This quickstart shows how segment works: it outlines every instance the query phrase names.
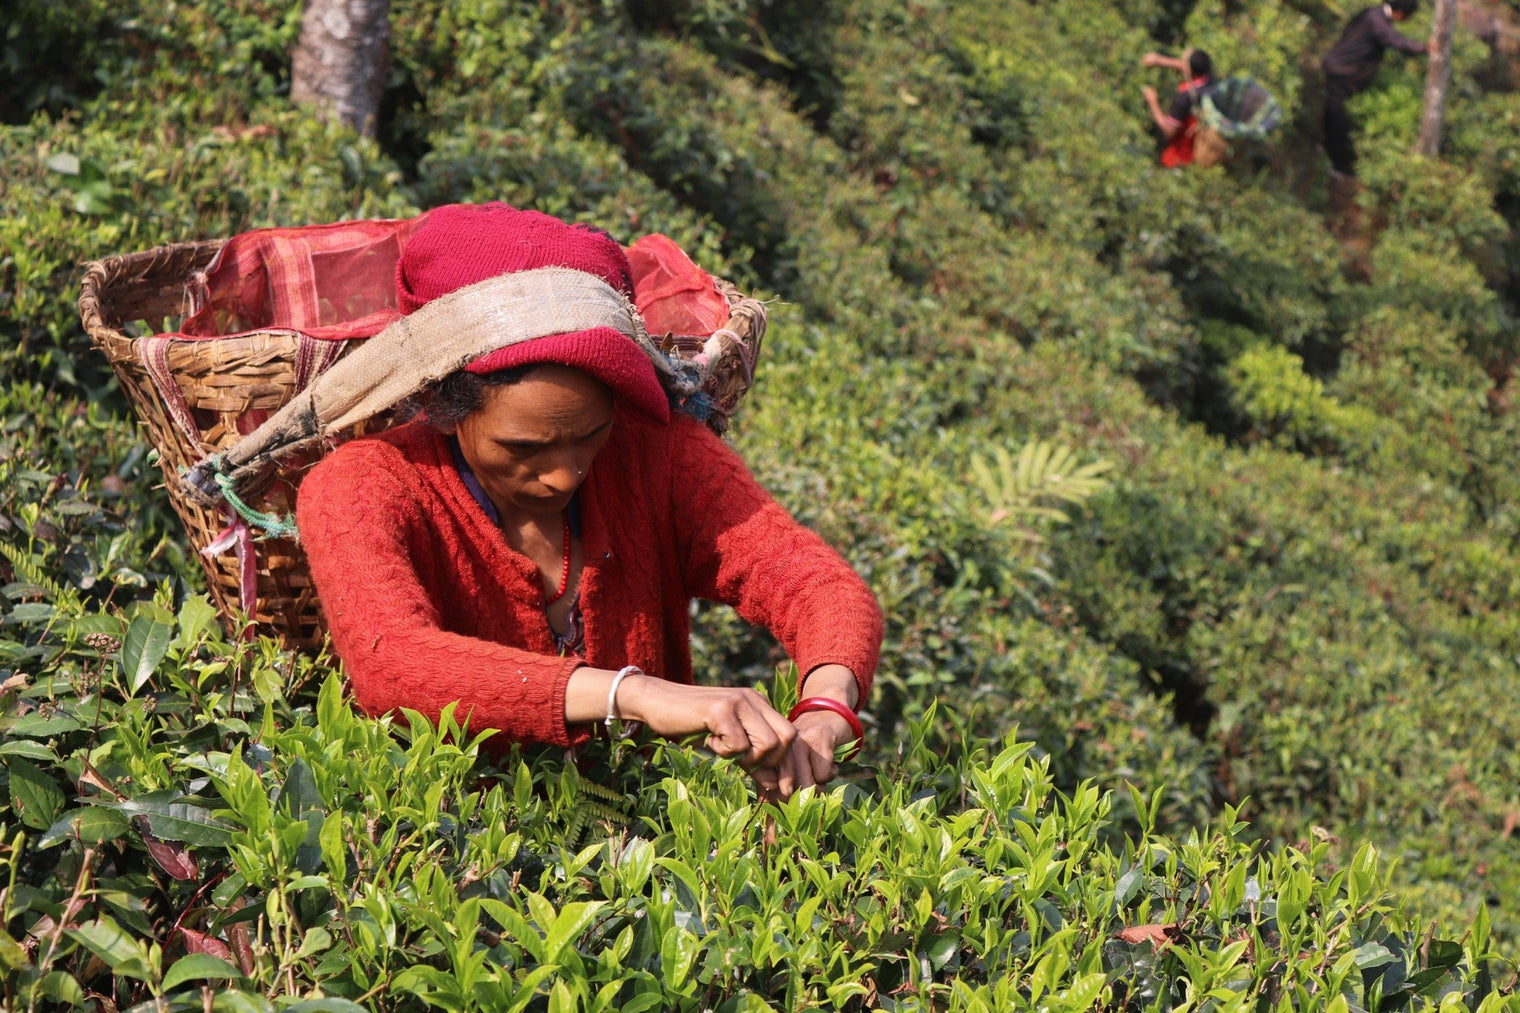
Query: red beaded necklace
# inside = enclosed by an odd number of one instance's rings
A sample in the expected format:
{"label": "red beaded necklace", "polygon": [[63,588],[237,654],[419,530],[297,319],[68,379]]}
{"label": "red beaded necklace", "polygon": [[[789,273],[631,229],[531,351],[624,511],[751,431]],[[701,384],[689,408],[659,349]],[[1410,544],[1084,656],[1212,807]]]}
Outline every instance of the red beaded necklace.
{"label": "red beaded necklace", "polygon": [[550,603],[557,601],[564,596],[568,588],[571,574],[572,552],[572,537],[571,526],[568,508],[562,513],[563,523],[563,536],[564,546],[562,570],[557,590]]}

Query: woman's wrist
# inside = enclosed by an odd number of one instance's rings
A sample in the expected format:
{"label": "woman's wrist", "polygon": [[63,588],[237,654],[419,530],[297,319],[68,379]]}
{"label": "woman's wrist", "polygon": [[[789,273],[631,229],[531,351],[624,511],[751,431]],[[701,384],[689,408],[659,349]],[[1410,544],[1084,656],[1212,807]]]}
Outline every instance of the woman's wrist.
{"label": "woman's wrist", "polygon": [[644,674],[640,668],[634,665],[627,665],[616,672],[609,686],[604,724],[610,734],[619,733],[626,735],[636,734],[642,726],[642,722],[628,719],[624,713],[618,700],[618,694],[624,683],[629,677],[638,677]]}
{"label": "woman's wrist", "polygon": [[807,674],[800,687],[799,698],[826,697],[842,703],[852,711],[858,711],[860,704],[859,682],[849,668],[840,664],[825,664],[815,668]]}
{"label": "woman's wrist", "polygon": [[637,692],[630,692],[632,685],[648,677],[630,670],[618,683],[615,701],[612,697],[613,682],[617,680],[618,670],[602,669],[584,665],[573,671],[566,685],[565,698],[565,719],[567,724],[602,723],[613,706],[618,710],[615,716],[629,721],[642,719],[644,715],[637,713],[636,700]]}
{"label": "woman's wrist", "polygon": [[647,689],[654,680],[641,670],[634,669],[622,679],[617,688],[616,698],[612,703],[616,710],[618,716],[627,721],[647,722],[648,716],[643,705],[647,699]]}
{"label": "woman's wrist", "polygon": [[832,729],[832,746],[836,748],[842,744],[853,741],[855,745],[843,759],[849,759],[858,753],[863,744],[864,732],[860,720],[853,710],[841,702],[831,697],[821,696],[805,696],[787,715],[788,720],[795,724],[805,720],[821,720]]}

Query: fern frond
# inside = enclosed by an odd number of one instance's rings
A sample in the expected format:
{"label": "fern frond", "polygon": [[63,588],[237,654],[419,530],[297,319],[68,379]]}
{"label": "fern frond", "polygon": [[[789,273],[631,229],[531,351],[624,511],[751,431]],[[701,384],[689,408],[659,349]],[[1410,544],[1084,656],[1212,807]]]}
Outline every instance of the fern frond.
{"label": "fern frond", "polygon": [[[994,471],[985,458],[978,456],[973,456],[970,461],[971,476],[974,484],[988,494],[989,499],[998,500],[1005,498],[999,494],[1001,484],[999,473]],[[1006,458],[1006,451],[1001,447],[995,447],[994,456],[1000,455]]]}
{"label": "fern frond", "polygon": [[0,554],[6,558],[15,574],[24,581],[42,590],[45,596],[58,610],[70,618],[76,618],[83,612],[83,604],[77,592],[60,584],[45,572],[35,557],[8,543],[0,542]]}
{"label": "fern frond", "polygon": [[[974,454],[969,463],[971,482],[987,500],[987,525],[994,526],[1011,520],[1022,527],[1036,520],[1064,524],[1071,522],[1068,513],[1054,505],[1079,506],[1108,485],[1101,476],[1113,467],[1107,460],[1079,466],[1075,451],[1069,447],[1041,440],[1030,440],[1021,447],[1016,457],[1002,446],[992,446],[987,454]],[[1041,538],[1036,532],[1024,531],[1025,540],[1037,541]]]}
{"label": "fern frond", "polygon": [[583,777],[579,781],[577,787],[581,792],[595,796],[605,801],[627,803],[627,796],[623,793],[590,780]]}
{"label": "fern frond", "polygon": [[630,826],[634,820],[632,814],[636,799],[627,794],[592,780],[583,775],[572,765],[566,765],[559,778],[563,818],[567,821],[563,839],[567,847],[578,848],[602,840],[613,832],[612,828]]}

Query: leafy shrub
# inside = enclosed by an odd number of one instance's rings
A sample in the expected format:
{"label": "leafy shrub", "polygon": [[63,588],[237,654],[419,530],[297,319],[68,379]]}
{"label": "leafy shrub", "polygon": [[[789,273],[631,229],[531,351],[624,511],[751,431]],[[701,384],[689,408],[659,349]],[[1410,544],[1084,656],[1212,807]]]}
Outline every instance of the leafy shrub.
{"label": "leafy shrub", "polygon": [[[414,714],[396,722],[361,719],[345,703],[338,681],[307,661],[289,670],[269,645],[220,641],[204,598],[145,603],[129,618],[84,611],[67,594],[55,595],[56,621],[29,635],[51,647],[46,679],[10,679],[4,770],[10,817],[0,824],[0,868],[27,889],[6,891],[0,919],[12,1003],[82,1005],[90,994],[190,1007],[213,1001],[266,1009],[304,999],[342,1010],[363,1002],[407,1008],[791,1008],[824,1002],[848,1008],[897,1008],[935,1001],[956,1009],[1003,1009],[1026,994],[1057,1009],[1184,1004],[1201,992],[1238,1002],[1256,994],[1368,1004],[1456,996],[1471,1008],[1496,1009],[1486,920],[1462,943],[1400,929],[1377,854],[1367,847],[1339,870],[1322,842],[1264,857],[1242,838],[1242,824],[1227,810],[1217,831],[1174,842],[1146,834],[1114,851],[1097,843],[1112,801],[1088,785],[1062,796],[1026,746],[962,743],[967,758],[949,767],[916,731],[874,776],[771,806],[754,803],[742,773],[678,747],[591,749],[587,774],[548,755],[482,766],[475,738],[445,715],[437,729]],[[1129,798],[1145,828],[1160,796]],[[1280,960],[1280,952],[1319,952],[1318,962]]]}
{"label": "leafy shrub", "polygon": [[[1364,173],[1360,215],[1327,230],[1311,83],[1268,160],[1205,173],[1161,171],[1138,94],[1144,50],[1178,41],[1190,4],[1138,3],[608,5],[406,1],[395,6],[394,74],[379,144],[309,120],[284,101],[300,5],[291,0],[70,9],[23,0],[16,21],[80,49],[73,68],[34,58],[7,34],[7,96],[41,104],[0,128],[2,683],[15,676],[4,716],[9,829],[56,815],[11,848],[0,957],[40,1004],[67,1004],[82,989],[203,1006],[198,980],[236,996],[456,1007],[512,994],[532,1007],[594,1005],[586,982],[618,986],[602,1003],[776,1005],[1204,1005],[1500,1005],[1511,980],[1490,953],[1516,939],[1520,872],[1508,850],[1516,580],[1515,418],[1502,412],[1512,355],[1513,119],[1506,95],[1480,92],[1470,40],[1460,41],[1447,147],[1439,164],[1410,159],[1422,64],[1394,59],[1356,106]],[[889,639],[870,721],[882,747],[855,784],[777,811],[777,844],[727,820],[750,804],[742,779],[675,748],[613,761],[631,829],[582,860],[565,848],[613,804],[539,756],[504,772],[479,765],[467,737],[361,722],[317,690],[333,665],[221,640],[189,596],[199,579],[157,493],[152,459],[73,317],[77,264],[92,257],[266,225],[409,213],[441,201],[501,197],[633,234],[667,230],[713,268],[771,297],[773,328],[735,439],[766,485],[852,559],[888,609]],[[976,465],[1042,442],[1112,466],[1109,487],[1060,519],[994,525]],[[1188,31],[1235,57],[1257,32],[1263,65],[1312,68],[1340,25],[1329,7],[1266,5],[1255,20],[1203,4]],[[779,659],[765,639],[716,611],[701,616],[699,656],[715,674],[766,682]],[[203,845],[167,839],[163,812],[113,809],[88,770],[124,796],[198,808]],[[871,866],[849,835],[902,842],[905,810],[949,851],[902,850]],[[839,883],[816,926],[768,876],[784,867],[791,883]],[[1048,820],[1061,834],[1053,888],[1022,894]],[[639,839],[658,849],[646,882],[604,885]],[[711,856],[685,835],[704,821],[732,879],[703,881]],[[544,971],[544,945],[557,924],[578,975]],[[336,837],[385,886],[364,892],[330,846]],[[1112,934],[1148,923],[1173,943],[1160,950]],[[81,869],[93,876],[74,923],[65,916]],[[207,947],[182,968],[186,927]],[[1290,391],[1291,418],[1261,406]],[[1368,841],[1398,862],[1374,870]]]}
{"label": "leafy shrub", "polygon": [[1323,453],[1326,449],[1355,452],[1368,446],[1377,424],[1375,417],[1358,406],[1346,407],[1327,394],[1322,383],[1304,372],[1301,358],[1277,346],[1249,349],[1233,361],[1231,371],[1240,408],[1259,437]]}

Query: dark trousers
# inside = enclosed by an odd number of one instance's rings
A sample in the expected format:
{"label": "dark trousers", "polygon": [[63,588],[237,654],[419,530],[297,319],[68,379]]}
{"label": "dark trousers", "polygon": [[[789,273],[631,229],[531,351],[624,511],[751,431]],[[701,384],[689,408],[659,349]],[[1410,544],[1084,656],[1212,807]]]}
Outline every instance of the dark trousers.
{"label": "dark trousers", "polygon": [[1327,73],[1324,109],[1324,145],[1333,167],[1338,171],[1352,176],[1355,171],[1355,152],[1351,137],[1351,120],[1346,108],[1346,101],[1358,90],[1349,79],[1342,76]]}

